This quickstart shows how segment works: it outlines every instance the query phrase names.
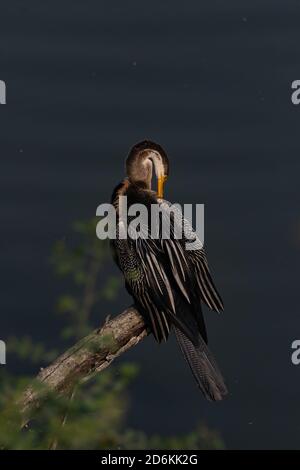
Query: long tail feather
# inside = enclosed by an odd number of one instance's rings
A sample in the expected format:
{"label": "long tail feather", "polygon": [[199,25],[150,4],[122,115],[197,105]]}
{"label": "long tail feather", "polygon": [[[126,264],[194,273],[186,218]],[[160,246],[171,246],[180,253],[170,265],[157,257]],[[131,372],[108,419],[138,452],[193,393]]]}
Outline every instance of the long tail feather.
{"label": "long tail feather", "polygon": [[206,398],[211,401],[221,401],[227,393],[227,389],[220,371],[212,355],[200,334],[199,334],[197,344],[195,346],[180,329],[174,326],[175,334],[181,350],[185,358],[189,365],[198,386]]}

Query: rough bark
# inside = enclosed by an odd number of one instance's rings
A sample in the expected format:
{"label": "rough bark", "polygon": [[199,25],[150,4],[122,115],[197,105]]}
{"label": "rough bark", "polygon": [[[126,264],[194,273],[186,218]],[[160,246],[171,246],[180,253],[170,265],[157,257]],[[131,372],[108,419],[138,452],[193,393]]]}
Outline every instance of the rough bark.
{"label": "rough bark", "polygon": [[56,393],[65,395],[70,394],[75,386],[80,382],[87,380],[96,373],[100,372],[110,365],[116,357],[120,356],[121,354],[137,344],[148,334],[143,319],[134,307],[130,307],[122,313],[111,320],[107,320],[102,327],[81,340],[59,357],[48,367],[41,370],[37,377],[37,383],[43,385],[42,387],[31,386],[25,392],[20,402],[21,409],[24,416],[24,424],[26,424],[31,411],[40,407],[50,391]]}

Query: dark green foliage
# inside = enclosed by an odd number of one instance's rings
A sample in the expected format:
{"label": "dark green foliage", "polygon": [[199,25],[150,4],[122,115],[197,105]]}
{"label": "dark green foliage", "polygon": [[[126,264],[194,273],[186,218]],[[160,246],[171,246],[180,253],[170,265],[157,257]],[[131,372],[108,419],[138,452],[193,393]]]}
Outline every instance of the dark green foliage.
{"label": "dark green foliage", "polygon": [[[22,418],[16,403],[27,385],[33,383],[33,377],[8,374],[8,367],[2,367],[0,377],[0,449],[45,449],[49,448],[70,449],[196,449],[223,448],[223,444],[217,433],[211,431],[204,425],[199,426],[196,430],[182,437],[175,436],[167,437],[156,436],[148,437],[145,433],[126,428],[126,416],[129,403],[128,386],[137,374],[137,365],[123,363],[119,366],[110,367],[86,383],[77,387],[69,397],[59,397],[51,392],[45,404],[34,414],[28,427],[21,431]],[[57,300],[57,313],[65,315],[66,325],[61,334],[63,340],[74,341],[83,337],[95,327],[92,323],[92,314],[101,311],[101,299],[109,301],[114,299],[121,284],[119,279],[103,275],[103,271],[110,258],[108,243],[98,240],[95,235],[96,219],[86,223],[78,221],[74,226],[73,247],[67,246],[65,241],[56,242],[51,258],[51,262],[58,277],[67,277],[69,290]],[[44,365],[50,362],[58,355],[58,351],[52,350],[28,337],[18,338],[9,338],[7,346],[10,356],[14,354],[21,361],[23,370],[29,369],[30,364]],[[104,341],[111,342],[112,338],[108,336]],[[34,383],[33,387],[41,387],[41,384]]]}

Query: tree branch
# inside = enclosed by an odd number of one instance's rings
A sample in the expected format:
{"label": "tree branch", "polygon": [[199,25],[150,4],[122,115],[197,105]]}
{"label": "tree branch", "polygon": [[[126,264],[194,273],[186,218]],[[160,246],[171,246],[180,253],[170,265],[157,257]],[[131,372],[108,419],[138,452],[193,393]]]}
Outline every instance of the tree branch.
{"label": "tree branch", "polygon": [[[103,326],[81,340],[63,354],[50,365],[46,368],[41,370],[37,377],[37,382],[45,386],[38,388],[33,386],[28,388],[23,395],[19,404],[22,412],[25,416],[29,416],[31,411],[40,407],[50,391],[64,395],[70,393],[78,382],[86,381],[97,372],[100,372],[110,365],[114,359],[126,351],[140,342],[147,334],[146,326],[142,318],[138,312],[134,307],[130,307],[113,319],[109,321],[107,320]],[[28,419],[25,418],[24,425]]]}

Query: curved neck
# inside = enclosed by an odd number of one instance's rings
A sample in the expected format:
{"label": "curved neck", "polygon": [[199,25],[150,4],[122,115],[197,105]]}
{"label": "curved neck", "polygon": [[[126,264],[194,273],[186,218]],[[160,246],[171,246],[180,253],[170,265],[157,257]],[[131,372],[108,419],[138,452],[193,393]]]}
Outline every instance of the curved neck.
{"label": "curved neck", "polygon": [[145,158],[137,160],[135,164],[131,165],[127,168],[127,175],[131,183],[142,186],[146,189],[151,189],[152,176],[153,170],[153,165],[151,160],[145,155]]}

